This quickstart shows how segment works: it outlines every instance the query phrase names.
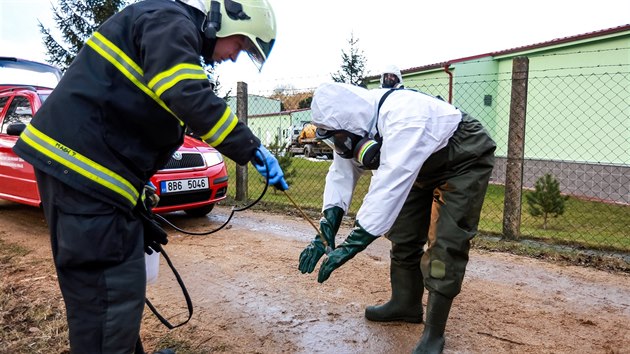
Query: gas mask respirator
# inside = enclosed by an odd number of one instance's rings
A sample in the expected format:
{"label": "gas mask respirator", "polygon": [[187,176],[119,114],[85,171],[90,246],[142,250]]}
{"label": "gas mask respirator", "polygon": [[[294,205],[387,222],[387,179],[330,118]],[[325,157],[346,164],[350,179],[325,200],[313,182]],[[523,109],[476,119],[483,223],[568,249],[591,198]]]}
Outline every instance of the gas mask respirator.
{"label": "gas mask respirator", "polygon": [[394,74],[386,73],[388,74],[384,74],[381,81],[382,85],[381,87],[384,88],[393,88],[400,82],[397,76]]}
{"label": "gas mask respirator", "polygon": [[341,157],[347,159],[353,159],[365,168],[369,170],[374,170],[378,169],[380,162],[380,153],[381,141],[380,136],[373,137],[363,137],[345,130],[329,130],[318,128],[316,131],[316,138],[322,141],[328,145]]}

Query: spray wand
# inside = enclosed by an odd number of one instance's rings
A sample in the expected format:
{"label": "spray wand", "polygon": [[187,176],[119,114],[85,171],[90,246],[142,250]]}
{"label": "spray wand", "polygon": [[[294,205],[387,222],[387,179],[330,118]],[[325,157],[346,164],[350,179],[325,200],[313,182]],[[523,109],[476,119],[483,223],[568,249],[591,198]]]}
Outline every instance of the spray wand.
{"label": "spray wand", "polygon": [[301,213],[302,217],[308,221],[315,230],[320,237],[325,247],[325,253],[328,254],[332,251],[332,249],[329,245],[327,241],[323,236],[318,228],[314,223],[304,212],[299,206],[292,198],[287,192],[286,190],[282,190],[285,195],[291,202],[297,210]]}

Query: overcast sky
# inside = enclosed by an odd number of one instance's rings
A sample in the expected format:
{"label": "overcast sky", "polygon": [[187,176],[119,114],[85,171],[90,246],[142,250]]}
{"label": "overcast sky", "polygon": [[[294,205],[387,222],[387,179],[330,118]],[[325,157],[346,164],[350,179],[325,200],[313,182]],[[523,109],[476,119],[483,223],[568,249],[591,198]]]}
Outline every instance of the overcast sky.
{"label": "overcast sky", "polygon": [[[275,9],[278,29],[276,44],[260,74],[245,54],[235,63],[225,63],[218,66],[217,71],[223,88],[235,87],[237,81],[247,82],[251,92],[265,94],[280,86],[292,86],[299,89],[313,88],[323,82],[331,81],[330,76],[341,68],[341,50],[348,51],[351,32],[359,41],[357,45],[366,57],[368,74],[377,74],[386,64],[394,64],[404,69],[495,51],[512,48],[624,25],[630,24],[630,0],[531,0],[524,2],[505,0],[462,0],[440,1],[405,0],[269,0]],[[38,61],[45,61],[46,57],[41,35],[37,26],[38,20],[48,27],[53,27],[51,4],[58,0],[0,0],[0,56],[11,56]]]}

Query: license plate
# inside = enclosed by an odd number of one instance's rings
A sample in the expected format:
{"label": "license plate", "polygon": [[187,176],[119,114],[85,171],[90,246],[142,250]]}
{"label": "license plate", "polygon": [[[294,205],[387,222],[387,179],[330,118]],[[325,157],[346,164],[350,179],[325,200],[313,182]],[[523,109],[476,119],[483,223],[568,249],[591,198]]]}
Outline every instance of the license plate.
{"label": "license plate", "polygon": [[187,179],[179,180],[161,181],[160,186],[161,194],[165,194],[183,192],[197,190],[206,190],[209,188],[207,176],[202,178]]}

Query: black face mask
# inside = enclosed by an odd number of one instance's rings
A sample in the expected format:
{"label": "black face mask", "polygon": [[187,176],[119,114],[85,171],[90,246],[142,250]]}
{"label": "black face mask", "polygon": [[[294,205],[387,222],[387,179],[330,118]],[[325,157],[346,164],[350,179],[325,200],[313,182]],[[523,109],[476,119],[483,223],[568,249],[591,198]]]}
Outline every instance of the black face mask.
{"label": "black face mask", "polygon": [[382,88],[392,88],[396,86],[399,82],[398,78],[394,75],[390,75],[386,74],[383,78]]}
{"label": "black face mask", "polygon": [[365,168],[371,170],[378,169],[380,162],[380,145],[381,141],[380,137],[373,138],[367,137],[362,137],[344,130],[326,130],[319,127],[316,131],[316,138],[322,140],[333,148],[340,157],[347,159],[354,159]]}
{"label": "black face mask", "polygon": [[360,136],[344,130],[326,130],[319,127],[316,131],[316,138],[322,140],[331,146],[337,154],[344,158],[348,159],[353,157],[354,150],[358,143],[363,138]]}

